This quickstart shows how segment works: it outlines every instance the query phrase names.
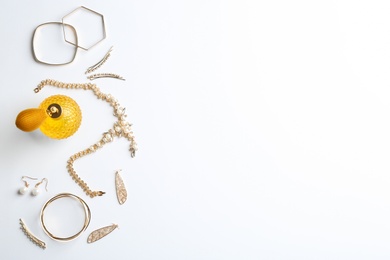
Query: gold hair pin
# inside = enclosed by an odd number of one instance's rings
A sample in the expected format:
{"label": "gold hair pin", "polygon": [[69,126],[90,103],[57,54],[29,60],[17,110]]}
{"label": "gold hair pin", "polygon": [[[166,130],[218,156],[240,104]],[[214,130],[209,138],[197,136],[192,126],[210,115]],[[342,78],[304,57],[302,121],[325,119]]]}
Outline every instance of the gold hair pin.
{"label": "gold hair pin", "polygon": [[46,247],[46,243],[39,239],[31,233],[31,232],[27,227],[21,218],[20,220],[19,218],[21,228],[24,233],[30,240],[31,241],[35,244],[43,249],[47,248]]}
{"label": "gold hair pin", "polygon": [[123,77],[117,74],[109,73],[96,73],[98,74],[94,74],[87,77],[90,80],[92,80],[100,78],[113,78],[122,80],[126,80]]}
{"label": "gold hair pin", "polygon": [[87,68],[86,72],[84,73],[86,74],[90,73],[98,69],[99,68],[107,61],[111,54],[112,49],[113,51],[113,46],[112,46],[100,61],[99,61],[95,64]]}
{"label": "gold hair pin", "polygon": [[118,173],[122,170],[117,170],[115,176],[115,182],[117,198],[120,205],[124,204],[127,199],[127,191],[122,178],[120,174]]}
{"label": "gold hair pin", "polygon": [[106,236],[116,229],[119,226],[116,224],[112,224],[112,225],[101,228],[94,231],[89,235],[87,241],[88,243],[92,243],[97,241]]}

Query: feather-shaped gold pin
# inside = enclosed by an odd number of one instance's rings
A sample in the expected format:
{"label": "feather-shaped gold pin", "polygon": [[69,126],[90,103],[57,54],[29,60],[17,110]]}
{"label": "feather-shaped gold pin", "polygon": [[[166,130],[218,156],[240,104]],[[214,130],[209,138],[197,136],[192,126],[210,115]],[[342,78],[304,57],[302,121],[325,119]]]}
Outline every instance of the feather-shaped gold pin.
{"label": "feather-shaped gold pin", "polygon": [[109,234],[119,226],[116,224],[112,224],[112,225],[101,228],[94,231],[89,235],[87,241],[88,243],[92,243],[98,240],[99,240]]}
{"label": "feather-shaped gold pin", "polygon": [[39,239],[31,233],[31,232],[27,227],[21,218],[20,220],[19,218],[21,228],[22,230],[25,234],[30,240],[31,241],[35,244],[43,249],[47,248],[46,247],[46,243]]}
{"label": "feather-shaped gold pin", "polygon": [[119,204],[121,205],[124,204],[127,199],[127,191],[124,184],[123,180],[120,174],[118,173],[122,170],[120,170],[116,172],[115,179],[116,192]]}

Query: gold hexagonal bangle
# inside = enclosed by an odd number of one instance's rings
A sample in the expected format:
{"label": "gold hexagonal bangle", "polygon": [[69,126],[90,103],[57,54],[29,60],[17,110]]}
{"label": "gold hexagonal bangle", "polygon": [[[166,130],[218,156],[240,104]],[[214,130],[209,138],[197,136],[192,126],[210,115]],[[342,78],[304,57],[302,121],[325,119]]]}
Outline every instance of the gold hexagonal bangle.
{"label": "gold hexagonal bangle", "polygon": [[[77,26],[70,21],[72,17],[76,20],[77,20],[78,16],[82,15],[80,12],[82,11],[90,13],[99,17],[100,17],[99,22],[101,22],[101,36],[99,36],[90,43],[88,44],[83,43],[84,39],[80,38],[78,42],[73,41],[68,38],[67,35],[65,26],[63,26],[63,32],[65,41],[75,46],[84,50],[88,50],[95,46],[106,38],[106,30],[105,26],[104,17],[103,15],[97,12],[83,6],[80,6],[62,18],[62,22],[64,25],[67,24],[73,24],[79,32],[80,36],[82,34]],[[99,27],[100,29],[100,25],[96,25]],[[89,26],[91,25],[90,23]]]}
{"label": "gold hexagonal bangle", "polygon": [[[61,22],[46,22],[48,23],[44,23],[37,26],[33,33],[32,42],[32,47],[33,57],[35,61],[48,65],[65,65],[70,63],[73,62],[76,56],[77,52],[77,48],[78,38],[77,33],[75,29],[72,25]],[[58,63],[49,62],[44,60],[37,55],[36,47],[35,42],[35,38],[37,33],[41,28],[50,24],[54,24],[61,25],[63,28],[66,27],[71,30],[72,33],[76,44],[74,50],[74,52],[69,61]]]}

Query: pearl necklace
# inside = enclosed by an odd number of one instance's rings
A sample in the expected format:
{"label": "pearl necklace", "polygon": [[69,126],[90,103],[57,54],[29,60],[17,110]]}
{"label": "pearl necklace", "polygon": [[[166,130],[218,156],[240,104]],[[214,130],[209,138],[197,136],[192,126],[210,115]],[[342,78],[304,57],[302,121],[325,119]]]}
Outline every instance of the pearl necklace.
{"label": "pearl necklace", "polygon": [[113,142],[114,137],[125,137],[130,143],[130,147],[129,149],[131,157],[134,157],[137,150],[137,145],[134,138],[130,123],[126,121],[126,117],[125,108],[122,107],[114,97],[109,94],[103,94],[95,84],[87,83],[82,84],[76,83],[65,83],[51,79],[47,79],[40,82],[34,90],[37,94],[43,87],[48,85],[60,88],[75,89],[92,90],[96,97],[107,102],[114,108],[114,116],[118,119],[114,124],[112,128],[105,132],[100,140],[88,148],[78,152],[71,156],[67,162],[67,168],[68,172],[72,178],[83,190],[86,194],[92,198],[96,196],[101,196],[106,193],[102,191],[92,191],[88,186],[78,175],[74,169],[73,164],[76,160],[87,155],[92,153],[101,148],[107,143]]}

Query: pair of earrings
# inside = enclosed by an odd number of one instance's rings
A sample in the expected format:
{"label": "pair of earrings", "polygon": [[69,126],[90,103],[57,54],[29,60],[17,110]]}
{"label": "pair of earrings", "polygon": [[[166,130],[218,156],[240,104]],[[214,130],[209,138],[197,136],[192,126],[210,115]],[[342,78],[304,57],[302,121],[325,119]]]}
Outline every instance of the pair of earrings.
{"label": "pair of earrings", "polygon": [[[38,180],[37,178],[33,178],[28,176],[22,176],[21,180],[24,182],[24,187],[21,187],[18,192],[19,192],[19,194],[23,195],[28,191],[29,183],[24,179],[27,178],[33,180]],[[46,184],[45,188],[47,192],[48,179],[44,178],[42,180],[35,185],[33,191],[32,189],[31,193],[33,196],[37,196],[40,192],[39,188],[38,188],[45,180]]]}

